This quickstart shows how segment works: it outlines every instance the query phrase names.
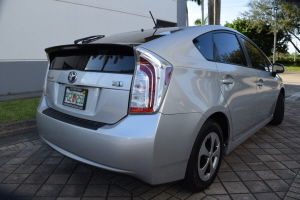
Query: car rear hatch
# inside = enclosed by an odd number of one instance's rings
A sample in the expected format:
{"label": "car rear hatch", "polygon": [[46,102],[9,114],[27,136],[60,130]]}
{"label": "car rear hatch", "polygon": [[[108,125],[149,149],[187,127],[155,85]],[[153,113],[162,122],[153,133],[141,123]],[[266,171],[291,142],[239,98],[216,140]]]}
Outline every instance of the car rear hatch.
{"label": "car rear hatch", "polygon": [[51,116],[52,115],[60,116],[63,118],[69,118],[69,121],[77,121],[100,122],[104,124],[113,124],[125,117],[128,113],[128,108],[132,78],[135,67],[135,60],[133,47],[128,45],[106,44],[82,44],[78,45],[69,45],[46,48],[50,64],[46,80],[45,93],[48,105],[50,107],[46,113]]}

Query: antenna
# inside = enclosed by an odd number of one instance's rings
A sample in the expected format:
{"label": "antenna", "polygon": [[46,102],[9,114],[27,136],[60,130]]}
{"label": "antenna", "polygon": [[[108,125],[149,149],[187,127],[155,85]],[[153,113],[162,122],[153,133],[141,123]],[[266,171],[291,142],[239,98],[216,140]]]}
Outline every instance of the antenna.
{"label": "antenna", "polygon": [[157,27],[157,25],[151,12],[150,10],[149,12],[152,18],[155,25],[155,27],[153,28]]}
{"label": "antenna", "polygon": [[149,12],[152,18],[155,25],[154,29],[163,28],[161,26],[157,26],[157,25],[151,12],[150,10]]}

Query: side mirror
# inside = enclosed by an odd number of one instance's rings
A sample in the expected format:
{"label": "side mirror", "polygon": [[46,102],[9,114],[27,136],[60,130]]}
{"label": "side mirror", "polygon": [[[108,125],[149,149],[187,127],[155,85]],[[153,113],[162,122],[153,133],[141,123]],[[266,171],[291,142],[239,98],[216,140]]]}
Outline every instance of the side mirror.
{"label": "side mirror", "polygon": [[279,63],[274,63],[273,65],[272,72],[275,73],[282,73],[286,70],[285,69],[284,65],[283,65]]}

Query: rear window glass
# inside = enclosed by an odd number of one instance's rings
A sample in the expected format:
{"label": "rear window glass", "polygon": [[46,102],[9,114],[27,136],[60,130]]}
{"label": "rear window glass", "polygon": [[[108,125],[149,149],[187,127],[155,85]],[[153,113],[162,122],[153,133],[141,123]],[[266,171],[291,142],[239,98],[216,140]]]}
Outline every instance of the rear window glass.
{"label": "rear window glass", "polygon": [[193,42],[196,47],[204,57],[208,60],[213,60],[213,48],[212,33],[207,33],[205,34],[200,36],[194,39]]}
{"label": "rear window glass", "polygon": [[135,66],[135,60],[133,50],[129,51],[128,49],[107,48],[103,49],[95,50],[92,52],[84,52],[86,51],[72,53],[76,55],[72,55],[56,56],[51,64],[50,69],[67,70],[73,70],[71,69],[90,71],[106,72],[127,73],[133,73]]}

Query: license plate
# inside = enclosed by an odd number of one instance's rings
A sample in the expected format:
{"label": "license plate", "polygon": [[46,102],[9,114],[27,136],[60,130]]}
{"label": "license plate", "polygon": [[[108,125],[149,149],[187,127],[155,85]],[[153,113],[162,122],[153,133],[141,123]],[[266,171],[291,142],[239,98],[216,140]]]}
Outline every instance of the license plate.
{"label": "license plate", "polygon": [[88,95],[88,91],[89,90],[80,88],[72,87],[66,87],[64,97],[63,103],[62,104],[66,106],[82,110],[85,110],[87,95]]}

